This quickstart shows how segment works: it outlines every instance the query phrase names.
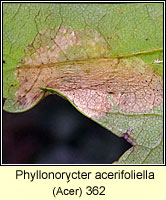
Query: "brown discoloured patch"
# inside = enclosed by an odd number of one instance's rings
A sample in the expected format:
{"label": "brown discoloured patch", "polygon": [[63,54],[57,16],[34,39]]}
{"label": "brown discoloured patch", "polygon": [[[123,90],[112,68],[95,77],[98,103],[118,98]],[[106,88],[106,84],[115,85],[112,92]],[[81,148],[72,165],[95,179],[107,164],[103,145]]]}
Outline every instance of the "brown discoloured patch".
{"label": "brown discoloured patch", "polygon": [[119,106],[121,110],[128,112],[140,112],[147,111],[151,109],[155,106],[157,106],[161,104],[163,100],[163,82],[162,77],[161,77],[154,72],[153,69],[142,63],[143,64],[138,66],[140,67],[134,66],[134,62],[130,68],[128,68],[124,65],[119,64],[119,69],[118,67],[119,74],[121,79],[119,84],[119,91],[114,94],[113,93],[114,102]]}
{"label": "brown discoloured patch", "polygon": [[31,44],[25,49],[25,53],[24,57],[18,67],[22,67],[23,65],[28,66],[36,66],[40,67],[42,65],[68,61],[75,60],[83,60],[93,58],[107,57],[110,51],[108,45],[104,40],[99,34],[98,32],[90,30],[74,31],[69,28],[62,27],[58,30],[52,29],[45,30],[40,32]]}
{"label": "brown discoloured patch", "polygon": [[[136,58],[120,59],[105,59],[102,57],[108,57],[109,48],[106,43],[98,33],[94,31],[75,31],[62,27],[57,33],[51,29],[47,32],[40,33],[26,52],[23,62],[18,65],[17,71],[16,75],[20,82],[20,86],[16,94],[16,96],[20,104],[20,106],[24,104],[24,109],[27,109],[33,105],[41,96],[43,92],[39,87],[56,89],[67,97],[83,112],[90,117],[100,117],[111,111],[114,103],[123,111],[128,112],[140,112],[147,111],[161,104],[163,100],[162,85],[162,78],[156,74],[153,70],[140,59]],[[111,94],[113,98],[113,102],[109,101],[109,95]],[[38,46],[37,40],[40,44]],[[94,60],[93,58],[98,58]]]}

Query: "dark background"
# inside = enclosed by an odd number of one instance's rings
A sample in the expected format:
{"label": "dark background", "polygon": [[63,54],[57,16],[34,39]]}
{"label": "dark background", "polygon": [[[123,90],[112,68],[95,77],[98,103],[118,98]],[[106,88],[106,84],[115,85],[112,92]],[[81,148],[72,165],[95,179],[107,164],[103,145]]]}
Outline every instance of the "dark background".
{"label": "dark background", "polygon": [[123,138],[119,138],[112,133],[86,117],[80,113],[66,100],[56,95],[50,95],[39,103],[39,104],[27,112],[14,114],[3,111],[3,164],[110,164],[118,159],[125,151],[132,146]]}

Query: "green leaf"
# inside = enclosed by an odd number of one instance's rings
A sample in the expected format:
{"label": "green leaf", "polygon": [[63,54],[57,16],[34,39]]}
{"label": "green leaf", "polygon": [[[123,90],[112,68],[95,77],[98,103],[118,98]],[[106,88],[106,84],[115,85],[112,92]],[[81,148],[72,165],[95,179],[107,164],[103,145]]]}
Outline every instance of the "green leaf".
{"label": "green leaf", "polygon": [[3,95],[6,100],[4,105],[4,109],[9,112],[22,112],[31,108],[35,105],[44,97],[52,93],[57,93],[63,96],[67,99],[82,113],[114,133],[119,136],[123,136],[134,145],[119,159],[118,163],[163,163],[163,78],[162,79],[163,67],[162,63],[163,57],[163,3],[109,4],[63,4],[49,3],[45,4],[33,3],[3,3],[3,31],[4,41],[3,45],[4,59],[5,63],[3,67],[4,80],[3,85]]}

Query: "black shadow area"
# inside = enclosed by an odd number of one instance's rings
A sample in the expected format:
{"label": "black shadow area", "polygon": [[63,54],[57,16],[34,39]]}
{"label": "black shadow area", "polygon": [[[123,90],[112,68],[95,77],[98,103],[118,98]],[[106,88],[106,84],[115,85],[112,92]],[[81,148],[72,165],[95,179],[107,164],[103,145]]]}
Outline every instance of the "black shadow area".
{"label": "black shadow area", "polygon": [[111,164],[121,156],[125,151],[132,146],[124,138],[120,138],[91,120],[81,114],[67,101],[56,95],[50,95],[39,103],[39,104],[27,112],[14,114],[3,111],[3,164]]}

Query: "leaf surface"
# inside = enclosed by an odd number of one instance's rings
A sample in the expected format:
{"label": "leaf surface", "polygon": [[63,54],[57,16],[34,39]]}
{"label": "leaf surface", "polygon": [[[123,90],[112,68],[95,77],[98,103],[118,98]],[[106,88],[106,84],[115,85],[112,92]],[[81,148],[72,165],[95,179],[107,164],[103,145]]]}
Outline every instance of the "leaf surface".
{"label": "leaf surface", "polygon": [[4,40],[4,57],[5,63],[3,67],[4,78],[3,87],[3,94],[6,99],[4,109],[9,112],[22,112],[31,108],[35,105],[44,97],[52,93],[57,93],[63,96],[71,102],[80,112],[113,132],[119,136],[124,136],[127,140],[133,144],[132,149],[128,150],[120,159],[117,163],[163,163],[163,145],[162,141],[163,135],[163,81],[162,74],[163,68],[162,64],[163,28],[163,4],[159,3],[113,4],[46,4],[18,3],[12,4],[6,2],[3,6],[4,16],[3,20]]}

